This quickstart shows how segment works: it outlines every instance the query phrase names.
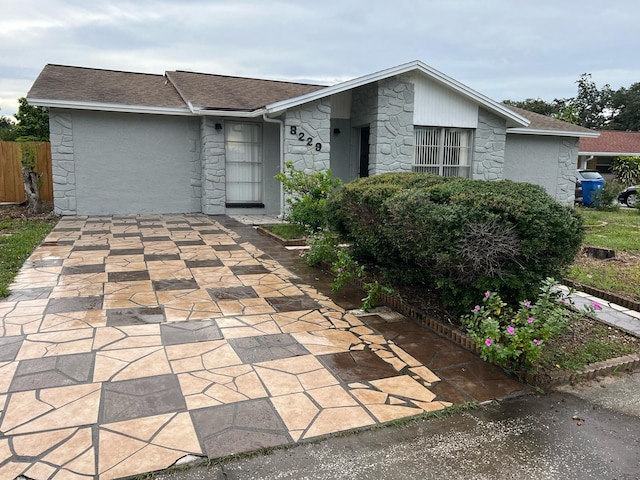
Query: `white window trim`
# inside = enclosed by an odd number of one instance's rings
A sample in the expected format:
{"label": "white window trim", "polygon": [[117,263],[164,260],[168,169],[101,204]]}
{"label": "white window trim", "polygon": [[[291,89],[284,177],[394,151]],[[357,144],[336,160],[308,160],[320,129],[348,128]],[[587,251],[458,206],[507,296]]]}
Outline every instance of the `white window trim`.
{"label": "white window trim", "polygon": [[[412,170],[416,172],[430,173],[442,176],[457,176],[469,178],[472,161],[474,130],[465,128],[425,126],[414,126],[415,138],[414,156]],[[445,145],[448,136],[458,135],[458,145],[449,146]],[[436,150],[434,155],[429,149]],[[462,145],[466,140],[467,146]],[[453,174],[454,168],[457,173]]]}

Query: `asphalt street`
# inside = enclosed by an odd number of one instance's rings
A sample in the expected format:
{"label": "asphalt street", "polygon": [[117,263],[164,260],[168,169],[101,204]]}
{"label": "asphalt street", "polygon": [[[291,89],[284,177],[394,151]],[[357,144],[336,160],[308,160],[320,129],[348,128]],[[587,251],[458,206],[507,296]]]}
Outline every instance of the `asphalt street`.
{"label": "asphalt street", "polygon": [[348,434],[269,453],[229,460],[217,465],[193,467],[179,471],[158,473],[156,478],[166,480],[250,479],[561,479],[600,479],[623,480],[640,479],[640,373],[616,375],[584,385],[563,387],[549,394],[534,394],[490,404],[444,416],[421,419],[407,424]]}

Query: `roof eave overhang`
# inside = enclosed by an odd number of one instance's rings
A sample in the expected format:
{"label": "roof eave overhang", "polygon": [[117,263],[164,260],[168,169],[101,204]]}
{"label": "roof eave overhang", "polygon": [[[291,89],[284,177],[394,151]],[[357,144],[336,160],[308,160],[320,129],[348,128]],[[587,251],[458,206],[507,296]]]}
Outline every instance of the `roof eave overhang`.
{"label": "roof eave overhang", "polygon": [[117,104],[94,102],[84,102],[60,100],[47,99],[27,98],[30,105],[53,108],[85,110],[132,113],[140,113],[166,115],[185,115],[190,116],[194,114],[187,108],[163,107],[154,106],[134,105]]}
{"label": "roof eave overhang", "polygon": [[640,152],[635,153],[631,152],[599,152],[583,151],[579,151],[578,153],[579,155],[600,156],[618,157],[619,156],[640,156]]}
{"label": "roof eave overhang", "polygon": [[203,108],[191,107],[191,112],[196,115],[205,116],[225,117],[244,118],[252,118],[261,117],[267,111],[263,108],[249,111],[243,110],[222,110]]}
{"label": "roof eave overhang", "polygon": [[599,132],[589,132],[569,131],[546,129],[520,128],[508,128],[507,131],[508,134],[536,135],[543,136],[551,136],[574,137],[590,137],[594,138],[600,136]]}
{"label": "roof eave overhang", "polygon": [[415,71],[421,72],[437,82],[471,99],[486,109],[516,125],[524,127],[529,125],[530,121],[524,117],[517,114],[500,103],[493,100],[419,61],[414,61],[343,82],[311,93],[270,104],[265,107],[268,114],[277,114],[288,109],[319,99],[391,77]]}

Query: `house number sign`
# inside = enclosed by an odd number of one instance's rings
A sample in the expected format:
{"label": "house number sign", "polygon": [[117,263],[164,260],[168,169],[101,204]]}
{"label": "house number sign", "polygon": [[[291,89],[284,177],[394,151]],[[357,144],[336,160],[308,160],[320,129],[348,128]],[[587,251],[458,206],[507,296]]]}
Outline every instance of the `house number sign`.
{"label": "house number sign", "polygon": [[314,147],[315,151],[320,152],[322,148],[322,144],[318,142],[314,144],[313,142],[313,138],[300,129],[296,126],[290,126],[290,134],[296,137],[298,141],[305,143],[307,146]]}

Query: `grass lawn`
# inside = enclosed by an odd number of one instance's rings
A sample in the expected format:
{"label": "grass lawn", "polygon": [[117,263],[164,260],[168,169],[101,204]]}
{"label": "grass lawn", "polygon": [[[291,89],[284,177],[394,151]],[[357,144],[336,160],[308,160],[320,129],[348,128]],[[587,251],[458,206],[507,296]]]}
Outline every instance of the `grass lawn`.
{"label": "grass lawn", "polygon": [[299,239],[305,237],[305,231],[300,225],[296,224],[292,224],[282,223],[283,224],[265,225],[264,224],[263,228],[282,238],[286,240],[290,240]]}
{"label": "grass lawn", "polygon": [[605,260],[592,259],[581,253],[568,271],[567,278],[597,288],[613,292],[625,297],[640,301],[640,210],[620,209],[619,211],[609,212],[580,208],[587,230],[585,245],[601,247],[615,250],[617,256],[613,259]]}
{"label": "grass lawn", "polygon": [[56,223],[56,220],[40,219],[16,219],[0,217],[0,299],[9,295],[8,287],[24,262],[29,256],[36,246],[40,244]]}

